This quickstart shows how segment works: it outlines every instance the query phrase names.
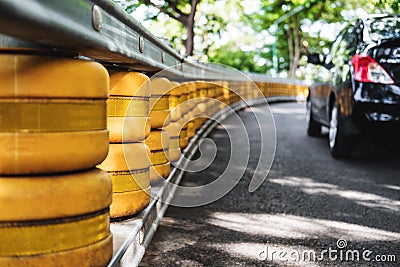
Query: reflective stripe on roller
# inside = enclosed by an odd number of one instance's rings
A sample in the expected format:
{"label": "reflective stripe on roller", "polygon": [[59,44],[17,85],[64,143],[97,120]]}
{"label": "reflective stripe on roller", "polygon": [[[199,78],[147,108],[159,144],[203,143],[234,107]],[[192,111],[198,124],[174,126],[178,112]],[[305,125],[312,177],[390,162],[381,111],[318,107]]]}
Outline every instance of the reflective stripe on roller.
{"label": "reflective stripe on roller", "polygon": [[146,144],[142,143],[128,143],[124,144],[110,144],[109,148],[109,152],[107,157],[98,167],[106,171],[113,172],[126,171],[144,169],[149,168],[150,164],[151,165],[149,157],[149,150]]}
{"label": "reflective stripe on roller", "polygon": [[159,111],[168,110],[170,106],[170,95],[162,95],[164,96],[160,96],[152,97],[150,101],[150,106],[152,111]]}
{"label": "reflective stripe on roller", "polygon": [[88,171],[63,175],[24,177],[0,177],[0,221],[5,222],[15,221],[42,220],[75,216],[95,212],[107,208],[111,203],[112,186],[110,177],[107,173],[97,169]]}
{"label": "reflective stripe on roller", "polygon": [[145,169],[139,170],[134,173],[124,172],[115,172],[110,174],[112,180],[113,188],[113,193],[121,193],[140,190],[145,189],[150,187],[149,174],[149,168]]}
{"label": "reflective stripe on roller", "polygon": [[54,173],[61,172],[79,170],[92,168],[104,160],[108,152],[108,130],[99,130],[100,131],[54,132],[0,132],[0,172],[2,175],[35,174]]}
{"label": "reflective stripe on roller", "polygon": [[[19,256],[25,256],[48,253],[67,250],[86,246],[102,240],[108,237],[110,233],[109,226],[110,215],[108,209],[104,211],[93,214],[76,217],[39,221],[7,222],[0,222],[0,234],[1,238],[0,247],[0,257]],[[55,205],[54,201],[52,204]]]}
{"label": "reflective stripe on roller", "polygon": [[0,266],[3,267],[16,267],[14,266],[23,267],[69,267],[73,266],[86,267],[105,267],[111,259],[113,250],[113,243],[112,234],[110,233],[105,239],[86,246],[68,250],[52,252],[50,253],[18,257],[14,256],[6,257],[0,257]]}
{"label": "reflective stripe on roller", "polygon": [[150,118],[146,117],[109,117],[107,122],[110,133],[109,138],[110,143],[135,142],[140,142],[145,140],[149,136],[150,132]]}
{"label": "reflective stripe on roller", "polygon": [[149,117],[149,98],[133,97],[121,97],[111,96],[107,101],[108,107],[107,113],[108,117],[122,117],[126,116],[131,117]]}
{"label": "reflective stripe on roller", "polygon": [[91,100],[85,99],[79,100],[75,99],[71,100],[49,99],[27,99],[16,98],[14,99],[0,99],[0,132],[16,132],[20,131],[29,132],[49,132],[72,131],[85,131],[102,130],[106,128],[106,100]]}
{"label": "reflective stripe on roller", "polygon": [[146,207],[147,207],[150,202],[150,187],[143,190],[132,191],[120,193],[113,193],[113,202],[110,208],[110,214],[112,218],[116,218],[121,217],[128,216],[136,214],[141,211]]}
{"label": "reflective stripe on roller", "polygon": [[4,54],[0,56],[0,97],[5,98],[22,98],[26,97],[33,98],[93,98],[107,99],[109,92],[109,76],[107,71],[101,64],[91,61],[80,60],[46,56],[26,55],[14,55]]}
{"label": "reflective stripe on roller", "polygon": [[166,154],[169,153],[169,148],[165,148],[162,150],[151,150],[150,155],[149,154],[152,165],[154,165],[163,164],[168,162],[168,158]]}

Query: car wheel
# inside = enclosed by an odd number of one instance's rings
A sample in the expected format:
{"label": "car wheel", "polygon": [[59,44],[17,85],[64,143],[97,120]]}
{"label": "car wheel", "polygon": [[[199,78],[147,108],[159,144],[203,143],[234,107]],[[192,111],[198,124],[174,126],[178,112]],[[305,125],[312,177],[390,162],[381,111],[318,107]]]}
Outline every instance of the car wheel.
{"label": "car wheel", "polygon": [[331,153],[334,158],[341,158],[349,156],[352,152],[352,141],[350,136],[345,134],[343,127],[343,122],[339,114],[338,109],[336,105],[334,105],[331,111],[329,133],[329,145]]}
{"label": "car wheel", "polygon": [[317,137],[321,136],[321,124],[314,120],[313,114],[311,108],[311,101],[307,101],[306,107],[306,111],[307,129],[307,133],[308,135],[313,137]]}

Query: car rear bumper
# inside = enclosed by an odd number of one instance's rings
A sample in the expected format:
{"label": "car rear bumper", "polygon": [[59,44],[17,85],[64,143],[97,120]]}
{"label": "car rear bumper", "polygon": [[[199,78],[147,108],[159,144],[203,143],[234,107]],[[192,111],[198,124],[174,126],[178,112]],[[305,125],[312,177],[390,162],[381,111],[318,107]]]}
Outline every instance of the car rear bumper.
{"label": "car rear bumper", "polygon": [[350,134],[363,133],[373,133],[400,132],[400,103],[390,103],[381,104],[383,103],[360,102],[355,102],[353,105],[353,110],[352,114],[345,119],[345,123],[349,126],[345,127],[350,131]]}

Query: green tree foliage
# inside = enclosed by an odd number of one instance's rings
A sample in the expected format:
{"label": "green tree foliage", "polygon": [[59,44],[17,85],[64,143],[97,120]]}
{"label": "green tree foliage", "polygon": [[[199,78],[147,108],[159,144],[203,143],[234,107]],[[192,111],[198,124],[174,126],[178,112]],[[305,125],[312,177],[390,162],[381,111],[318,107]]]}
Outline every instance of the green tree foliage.
{"label": "green tree foliage", "polygon": [[[295,77],[302,57],[312,50],[320,50],[329,47],[331,41],[325,37],[321,31],[316,35],[308,29],[317,22],[334,26],[334,23],[343,24],[346,20],[345,15],[347,14],[350,20],[355,17],[348,14],[360,8],[369,13],[391,13],[399,11],[400,5],[398,1],[394,0],[328,0],[324,1],[314,0],[262,0],[262,4],[259,11],[253,14],[250,14],[245,17],[246,21],[259,31],[265,29],[269,29],[272,35],[275,32],[271,28],[275,21],[291,11],[301,6],[302,10],[279,23],[276,33],[277,41],[277,50],[279,54],[279,71],[288,71],[290,77]],[[273,57],[269,53],[267,57]]]}
{"label": "green tree foliage", "polygon": [[[272,68],[272,43],[276,40],[279,67],[278,72],[284,72],[293,77],[298,76],[299,68],[306,63],[306,55],[311,52],[320,52],[329,47],[334,35],[344,23],[357,17],[357,12],[361,10],[365,13],[392,13],[400,11],[400,3],[396,0],[253,0],[247,1],[233,0],[113,0],[123,6],[127,12],[131,13],[140,8],[152,23],[147,25],[150,31],[157,33],[182,52],[186,49],[186,54],[191,55],[194,50],[194,58],[225,64],[241,70],[266,73]],[[287,17],[280,22],[275,30],[273,26],[276,21],[283,17]],[[231,33],[231,28],[237,28],[236,32]],[[191,25],[186,24],[188,20],[193,21]],[[227,36],[228,28],[230,28],[230,36]],[[251,9],[245,9],[252,5]]]}
{"label": "green tree foliage", "polygon": [[[169,22],[169,28],[172,24],[176,30],[175,34],[170,31],[171,35],[167,37],[174,45],[176,49],[180,50],[181,43],[185,48],[185,55],[192,55],[195,47],[195,34],[202,37],[207,36],[207,33],[218,33],[226,24],[223,18],[212,12],[212,8],[211,7],[207,13],[201,10],[200,15],[198,8],[201,3],[210,8],[215,2],[215,0],[143,0],[112,0],[122,6],[123,6],[128,13],[131,13],[141,6],[153,7],[146,12],[146,19],[149,20],[158,21],[161,13],[166,15],[175,20],[178,24]],[[186,32],[182,33],[183,27]]]}
{"label": "green tree foliage", "polygon": [[209,62],[213,62],[222,64],[227,65],[234,68],[242,71],[251,72],[262,73],[266,73],[269,67],[265,64],[258,64],[256,59],[261,57],[264,55],[261,55],[255,51],[243,51],[233,42],[231,42],[226,45],[220,47],[214,50],[210,51],[208,56]]}

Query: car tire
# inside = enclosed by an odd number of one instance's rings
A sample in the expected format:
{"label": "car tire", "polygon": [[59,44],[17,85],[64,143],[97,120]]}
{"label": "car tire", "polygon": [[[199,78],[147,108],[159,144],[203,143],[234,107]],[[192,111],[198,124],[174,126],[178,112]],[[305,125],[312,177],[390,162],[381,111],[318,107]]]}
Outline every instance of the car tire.
{"label": "car tire", "polygon": [[337,105],[335,104],[331,110],[330,116],[329,139],[329,145],[331,153],[334,158],[342,158],[350,156],[352,152],[353,148],[352,140],[351,136],[344,134],[343,119],[340,117]]}
{"label": "car tire", "polygon": [[322,125],[316,121],[315,122],[314,116],[312,112],[311,105],[311,101],[309,100],[306,105],[307,109],[306,107],[307,113],[306,111],[307,128],[307,132],[308,136],[314,137],[318,137],[321,136],[321,131]]}

